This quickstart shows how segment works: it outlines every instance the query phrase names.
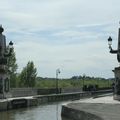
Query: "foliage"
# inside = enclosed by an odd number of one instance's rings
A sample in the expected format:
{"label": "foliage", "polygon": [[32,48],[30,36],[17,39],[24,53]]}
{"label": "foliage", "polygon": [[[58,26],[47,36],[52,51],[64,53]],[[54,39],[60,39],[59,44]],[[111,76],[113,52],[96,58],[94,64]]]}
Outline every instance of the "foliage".
{"label": "foliage", "polygon": [[16,62],[16,55],[14,51],[14,50],[13,48],[11,56],[8,57],[7,66],[8,71],[10,76],[10,84],[11,82],[10,86],[12,87],[16,87],[17,81],[17,74],[16,73],[18,66]]}
{"label": "foliage", "polygon": [[[7,64],[10,75],[11,88],[12,87],[29,87],[46,88],[56,88],[56,79],[54,78],[47,78],[37,77],[37,70],[34,65],[33,61],[29,61],[25,67],[23,69],[19,75],[16,72],[16,71],[18,67],[16,63],[16,58],[14,50],[13,50],[12,54],[13,55],[8,58],[8,64]],[[59,88],[82,88],[83,86],[83,84],[88,86],[89,85],[97,85],[100,87],[98,88],[106,87],[110,87],[113,82],[113,79],[111,80],[103,78],[97,78],[84,75],[82,76],[73,76],[72,78],[68,79],[60,79],[58,80],[58,84]]]}
{"label": "foliage", "polygon": [[[83,82],[84,80],[84,85],[98,85],[100,89],[101,88],[106,87],[111,87],[111,86],[113,82],[113,80],[106,79],[102,78],[101,79],[99,78],[92,78],[94,77],[90,78],[86,77],[87,78],[82,79],[84,78],[78,79],[79,78],[75,79],[60,79],[58,80],[58,84],[59,88],[82,88],[83,86]],[[38,88],[56,88],[56,79],[52,78],[54,79],[49,78],[51,79],[47,78],[42,78],[38,77],[37,79],[36,86]]]}
{"label": "foliage", "polygon": [[29,61],[27,64],[27,66],[23,68],[23,69],[20,75],[19,74],[19,78],[20,82],[19,83],[21,87],[34,87],[36,83],[37,70],[34,65],[33,61]]}

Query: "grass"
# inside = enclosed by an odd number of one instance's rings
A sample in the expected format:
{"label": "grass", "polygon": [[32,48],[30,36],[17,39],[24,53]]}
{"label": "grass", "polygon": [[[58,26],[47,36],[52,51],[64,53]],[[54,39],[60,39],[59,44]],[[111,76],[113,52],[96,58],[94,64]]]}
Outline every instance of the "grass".
{"label": "grass", "polygon": [[[84,85],[82,84],[87,85],[97,85],[100,87],[98,88],[107,87],[111,87],[111,86],[113,82],[113,80],[99,79],[76,79],[78,80],[74,79],[58,79],[58,82],[59,88],[80,88]],[[41,88],[55,88],[56,86],[56,81],[55,79],[51,79],[48,78],[44,79],[37,79],[36,86],[36,87]]]}

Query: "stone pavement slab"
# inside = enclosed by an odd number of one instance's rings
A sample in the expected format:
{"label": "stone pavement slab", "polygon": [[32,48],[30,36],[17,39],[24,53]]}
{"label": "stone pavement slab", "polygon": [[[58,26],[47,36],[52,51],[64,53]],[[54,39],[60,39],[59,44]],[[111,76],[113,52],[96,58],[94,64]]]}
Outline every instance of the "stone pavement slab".
{"label": "stone pavement slab", "polygon": [[[113,100],[113,96],[108,96],[104,97],[96,98],[95,99],[93,98],[87,99],[76,101],[72,103],[66,104],[68,105],[63,105],[63,106],[68,108],[67,111],[68,112],[70,111],[68,110],[69,108],[71,113],[69,113],[71,117],[73,116],[71,116],[74,111],[75,110],[75,111],[79,111],[79,113],[76,112],[77,114],[78,115],[74,114],[73,115],[78,117],[73,117],[75,120],[120,120],[120,101]],[[91,115],[99,116],[98,117],[98,118],[96,117],[93,119]],[[80,116],[83,116],[82,113],[83,115],[84,113],[84,118]],[[65,112],[66,109],[62,110]],[[72,109],[73,111],[71,111]],[[88,116],[90,117],[87,117]],[[79,118],[81,119],[78,119]]]}

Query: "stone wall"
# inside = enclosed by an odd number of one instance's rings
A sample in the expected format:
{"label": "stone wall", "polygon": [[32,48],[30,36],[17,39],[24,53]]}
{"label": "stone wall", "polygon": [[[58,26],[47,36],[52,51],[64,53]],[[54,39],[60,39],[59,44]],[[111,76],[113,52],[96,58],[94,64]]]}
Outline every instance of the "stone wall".
{"label": "stone wall", "polygon": [[[10,92],[11,92],[13,98],[14,97],[21,97],[30,96],[41,95],[54,94],[56,93],[56,89],[55,88],[51,89],[41,89],[37,88],[39,89],[35,88],[12,88]],[[58,92],[61,93],[61,89],[59,87]]]}
{"label": "stone wall", "polygon": [[37,89],[31,88],[12,88],[10,92],[11,92],[13,98],[14,97],[19,97],[32,96],[37,95]]}
{"label": "stone wall", "polygon": [[62,110],[61,114],[63,118],[62,120],[64,120],[64,118],[70,119],[69,118],[72,120],[104,120],[98,116],[97,116],[94,114],[89,113],[87,112],[78,110],[67,106],[62,106]]}
{"label": "stone wall", "polygon": [[[83,91],[79,88],[68,88],[64,89],[63,87],[63,89],[59,88],[58,91],[58,92],[56,90],[55,88],[51,89],[53,88],[49,89],[41,89],[37,88],[39,89],[35,88],[12,88],[10,92],[11,92],[13,98],[14,97],[23,97],[28,96],[43,95],[56,94],[56,91],[57,93],[77,93],[81,92]],[[93,96],[95,93],[95,95],[98,94],[96,95],[103,93],[110,93],[113,91],[111,90],[102,90],[98,91],[92,91]]]}
{"label": "stone wall", "polygon": [[78,92],[82,92],[82,89],[80,88],[62,88],[61,91],[61,93],[65,93]]}

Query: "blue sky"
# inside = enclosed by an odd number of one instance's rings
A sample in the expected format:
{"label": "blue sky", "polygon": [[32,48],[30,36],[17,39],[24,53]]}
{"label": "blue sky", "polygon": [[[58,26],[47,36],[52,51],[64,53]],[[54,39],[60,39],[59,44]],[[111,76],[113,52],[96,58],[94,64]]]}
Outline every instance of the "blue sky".
{"label": "blue sky", "polygon": [[14,43],[14,47],[16,52],[17,62],[19,66],[18,71],[19,73],[29,60],[33,60],[38,71],[38,76],[45,77],[55,77],[55,70],[60,67],[61,73],[58,77],[64,78],[68,78],[74,75],[82,75],[85,73],[86,75],[98,77],[107,77],[105,78],[113,77],[112,69],[118,65],[116,58],[116,55],[109,54],[109,52],[107,40],[110,35],[114,39],[113,46],[116,50],[117,42],[117,36],[119,24],[120,16],[119,11],[120,13],[120,0],[90,0],[92,1],[84,0],[4,0],[0,0],[0,22],[5,29],[4,35],[5,33],[8,43],[11,39]]}

